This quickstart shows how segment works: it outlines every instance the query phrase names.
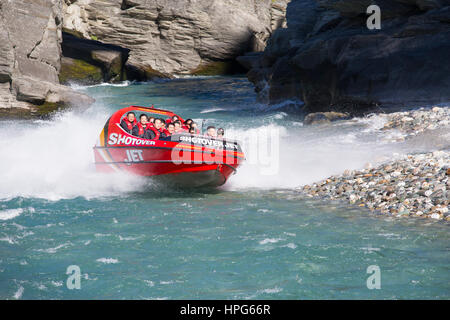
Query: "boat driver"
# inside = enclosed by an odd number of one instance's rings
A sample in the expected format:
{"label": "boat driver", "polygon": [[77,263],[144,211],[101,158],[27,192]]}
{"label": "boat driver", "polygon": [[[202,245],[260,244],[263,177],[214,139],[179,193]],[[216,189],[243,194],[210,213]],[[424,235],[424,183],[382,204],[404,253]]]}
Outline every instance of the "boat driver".
{"label": "boat driver", "polygon": [[128,112],[126,117],[121,121],[120,125],[126,132],[131,134],[133,128],[136,124],[137,123],[135,113],[133,112]]}

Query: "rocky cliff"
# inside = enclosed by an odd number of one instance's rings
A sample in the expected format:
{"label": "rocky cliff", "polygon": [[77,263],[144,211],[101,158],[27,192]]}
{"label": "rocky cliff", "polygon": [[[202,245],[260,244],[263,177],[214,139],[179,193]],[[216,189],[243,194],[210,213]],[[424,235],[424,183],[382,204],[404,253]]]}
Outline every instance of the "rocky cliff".
{"label": "rocky cliff", "polygon": [[[395,105],[416,105],[450,101],[450,0],[294,0],[289,3],[286,14],[287,28],[277,30],[270,39],[264,53],[243,56],[240,60],[249,70],[248,78],[254,83],[260,98],[271,103],[277,103],[289,98],[304,101],[306,111],[344,110],[353,112],[380,106],[385,107]],[[366,25],[367,18],[366,9],[370,4],[377,4],[381,10],[381,30],[369,30]]]}
{"label": "rocky cliff", "polygon": [[80,38],[95,40],[105,44],[112,44],[129,50],[129,57],[125,66],[129,78],[146,80],[155,76],[170,77],[176,74],[193,74],[226,73],[233,65],[235,57],[250,51],[262,51],[271,33],[285,23],[285,10],[288,0],[144,0],[64,0],[64,31]]}
{"label": "rocky cliff", "polygon": [[43,114],[63,106],[74,105],[86,106],[92,103],[92,99],[59,84],[58,75],[60,69],[62,16],[62,9],[60,0],[0,0],[0,116],[29,116],[37,114]]}
{"label": "rocky cliff", "polygon": [[146,80],[156,76],[169,77],[179,74],[216,74],[227,73],[237,65],[234,58],[247,52],[264,50],[267,40],[274,30],[285,25],[285,11],[288,0],[176,0],[0,0],[0,115],[16,115],[21,116],[46,113],[59,107],[76,104],[87,107],[93,100],[59,84],[74,81],[88,84],[105,81],[118,81],[128,79]]}

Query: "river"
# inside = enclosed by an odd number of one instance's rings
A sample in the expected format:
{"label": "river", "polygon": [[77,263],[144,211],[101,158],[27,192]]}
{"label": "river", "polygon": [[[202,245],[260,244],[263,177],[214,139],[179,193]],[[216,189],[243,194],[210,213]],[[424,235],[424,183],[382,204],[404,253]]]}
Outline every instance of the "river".
{"label": "river", "polygon": [[[400,133],[379,131],[383,121],[377,115],[321,126],[304,126],[301,117],[291,112],[289,103],[269,107],[257,101],[251,84],[243,77],[196,77],[144,83],[108,84],[76,88],[96,98],[96,103],[84,112],[61,112],[48,120],[0,121],[0,164],[2,168],[0,188],[0,299],[338,299],[450,299],[450,240],[447,223],[380,216],[365,209],[342,203],[311,199],[300,194],[295,188],[350,169],[355,169],[409,152],[433,150],[433,138],[398,141]],[[248,160],[222,188],[208,190],[184,190],[163,188],[149,180],[122,174],[106,175],[94,172],[92,148],[107,118],[116,110],[129,105],[152,105],[168,109],[201,123],[223,127],[227,136],[241,140]],[[70,289],[67,284],[69,266],[77,266],[81,273],[80,288]],[[369,289],[366,284],[374,267],[378,270],[380,289]]]}

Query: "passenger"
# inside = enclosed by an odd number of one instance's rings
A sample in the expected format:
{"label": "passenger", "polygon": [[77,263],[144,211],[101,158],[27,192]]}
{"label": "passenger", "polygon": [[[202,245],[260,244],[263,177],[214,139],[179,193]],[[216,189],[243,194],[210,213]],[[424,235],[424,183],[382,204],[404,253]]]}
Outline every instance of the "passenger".
{"label": "passenger", "polygon": [[131,134],[133,128],[137,123],[136,119],[135,114],[134,112],[128,112],[126,117],[121,121],[120,126],[127,132]]}
{"label": "passenger", "polygon": [[191,127],[190,126],[189,133],[192,134],[196,134],[195,128]]}
{"label": "passenger", "polygon": [[223,139],[224,135],[224,130],[223,128],[219,128],[217,131],[217,138],[219,138]]}
{"label": "passenger", "polygon": [[162,132],[161,130],[162,124],[164,121],[163,119],[157,118],[154,121],[154,125],[152,126],[149,125],[147,128],[148,128],[145,139],[154,139],[156,140],[160,138]]}
{"label": "passenger", "polygon": [[182,127],[181,122],[180,120],[176,120],[175,122],[174,120],[175,132],[176,133],[182,133],[183,131]]}
{"label": "passenger", "polygon": [[154,140],[159,138],[159,133],[158,135],[156,128],[155,130],[153,126],[150,126],[146,127],[149,129],[145,130],[143,138],[146,139]]}
{"label": "passenger", "polygon": [[185,120],[182,126],[183,129],[187,131],[189,131],[190,127],[190,126],[193,121],[192,119],[189,119]]}
{"label": "passenger", "polygon": [[197,123],[193,121],[190,126],[192,128],[195,130],[195,134],[200,134],[200,131],[197,127]]}
{"label": "passenger", "polygon": [[166,125],[167,124],[172,123],[178,120],[178,116],[174,115],[172,117],[165,120]]}
{"label": "passenger", "polygon": [[162,124],[161,131],[161,136],[162,138],[166,138],[170,136],[170,132],[168,131],[166,127],[166,123],[163,122]]}
{"label": "passenger", "polygon": [[214,138],[217,137],[216,130],[217,129],[213,126],[209,126],[208,125],[207,130],[206,136]]}
{"label": "passenger", "polygon": [[145,132],[147,129],[148,120],[148,116],[145,114],[141,114],[139,118],[141,120],[133,127],[132,132],[132,134],[141,138],[144,138],[145,134]]}
{"label": "passenger", "polygon": [[169,132],[169,136],[173,135],[175,132],[175,125],[173,123],[169,123],[167,126],[167,131]]}
{"label": "passenger", "polygon": [[165,123],[164,119],[160,118],[156,118],[158,119],[155,119],[155,126],[159,133],[159,138],[165,138],[166,136],[165,132],[164,131]]}
{"label": "passenger", "polygon": [[151,126],[153,126],[155,118],[154,117],[150,117],[149,120],[149,126],[151,123]]}
{"label": "passenger", "polygon": [[192,122],[193,122],[193,120],[189,118],[190,119],[186,119],[184,122],[184,125],[188,126],[189,127],[190,127]]}

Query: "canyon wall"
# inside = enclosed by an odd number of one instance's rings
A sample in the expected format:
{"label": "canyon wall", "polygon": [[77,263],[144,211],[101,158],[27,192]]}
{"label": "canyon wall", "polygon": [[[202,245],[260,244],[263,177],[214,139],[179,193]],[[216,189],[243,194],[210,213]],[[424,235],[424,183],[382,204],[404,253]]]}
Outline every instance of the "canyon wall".
{"label": "canyon wall", "polygon": [[[354,112],[383,107],[407,105],[411,106],[450,101],[450,0],[444,0],[292,0],[287,7],[287,28],[277,30],[271,37],[263,53],[244,56],[238,59],[249,69],[248,78],[255,84],[260,100],[274,104],[290,99],[304,102],[304,111],[347,111]],[[365,11],[370,4],[377,4],[381,10],[381,30],[369,30],[365,24],[369,16]]]}
{"label": "canyon wall", "polygon": [[14,116],[25,117],[34,115],[44,114],[63,106],[87,106],[92,103],[92,99],[59,84],[60,56],[61,50],[60,45],[62,38],[62,11],[61,2],[57,0],[16,0],[12,1],[0,0],[0,116]]}
{"label": "canyon wall", "polygon": [[128,78],[144,80],[157,76],[166,77],[183,74],[220,74],[227,73],[237,66],[234,58],[247,52],[263,50],[269,37],[273,31],[285,24],[285,11],[287,0],[126,0],[65,0],[63,8],[64,14],[63,30],[79,38],[94,40],[106,44],[112,44],[130,50],[126,66]]}
{"label": "canyon wall", "polygon": [[240,65],[234,61],[236,57],[245,53],[264,50],[267,41],[274,30],[285,25],[285,11],[288,0],[182,0],[176,1],[164,0],[0,0],[0,116],[13,116],[24,117],[46,114],[61,107],[73,106],[86,107],[93,103],[92,99],[60,84],[80,83],[89,84],[107,81],[113,82],[128,79],[146,80],[156,77],[171,77],[184,74],[224,74],[232,72]]}

